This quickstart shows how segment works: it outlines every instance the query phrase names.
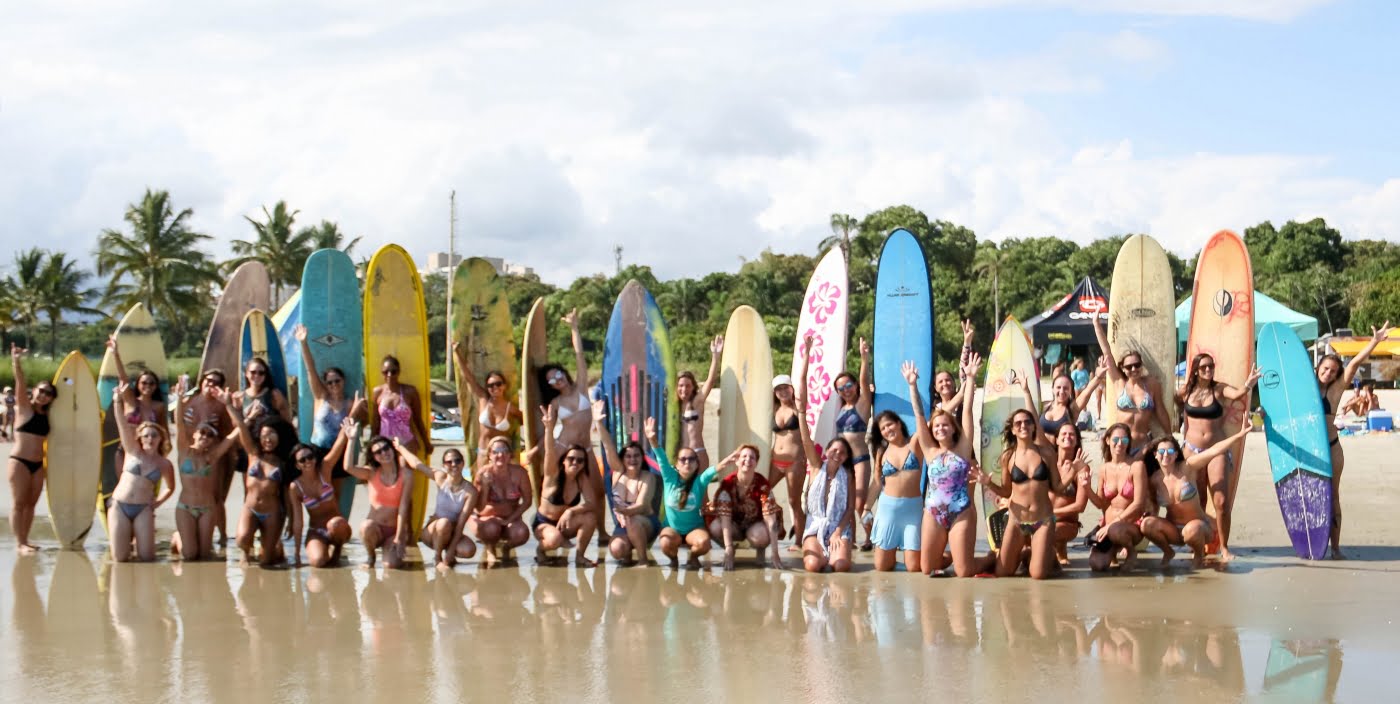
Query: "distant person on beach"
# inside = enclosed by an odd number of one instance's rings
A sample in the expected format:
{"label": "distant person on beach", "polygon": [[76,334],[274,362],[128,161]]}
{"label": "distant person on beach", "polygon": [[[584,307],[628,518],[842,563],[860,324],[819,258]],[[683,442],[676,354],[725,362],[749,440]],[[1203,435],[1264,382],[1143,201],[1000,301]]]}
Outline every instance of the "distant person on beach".
{"label": "distant person on beach", "polygon": [[28,541],[37,502],[42,493],[47,475],[46,458],[46,441],[50,428],[48,412],[57,396],[57,388],[47,380],[41,381],[29,391],[20,361],[27,351],[12,343],[11,351],[16,400],[14,411],[6,415],[13,427],[14,444],[8,462],[8,477],[13,504],[10,516],[11,526],[20,554],[33,554],[39,549]]}
{"label": "distant person on beach", "polygon": [[1379,399],[1375,391],[1375,380],[1367,380],[1362,382],[1352,398],[1342,405],[1342,413],[1363,417],[1367,417],[1371,411],[1381,410]]}
{"label": "distant person on beach", "polygon": [[702,385],[698,385],[694,374],[686,370],[679,374],[676,383],[676,396],[680,409],[681,428],[680,447],[693,449],[698,457],[699,466],[705,468],[710,467],[710,458],[704,445],[703,432],[706,401],[718,380],[720,360],[723,349],[724,339],[722,335],[717,335],[710,344],[711,360],[709,369],[706,379]]}
{"label": "distant person on beach", "polygon": [[1342,521],[1342,512],[1340,494],[1340,483],[1345,463],[1345,457],[1335,425],[1335,412],[1341,409],[1340,399],[1345,389],[1350,386],[1360,367],[1380,343],[1387,338],[1392,328],[1389,319],[1379,329],[1372,328],[1372,340],[1344,367],[1340,357],[1334,354],[1325,354],[1317,364],[1316,373],[1324,411],[1324,418],[1331,448],[1332,470],[1332,517],[1330,537],[1332,559],[1346,559],[1340,549],[1340,540]]}
{"label": "distant person on beach", "polygon": [[1141,458],[1152,433],[1152,425],[1156,424],[1160,433],[1169,435],[1172,431],[1168,410],[1165,404],[1168,398],[1164,393],[1161,381],[1151,376],[1146,368],[1142,354],[1135,350],[1124,351],[1120,359],[1115,356],[1098,316],[1092,316],[1091,321],[1103,355],[1106,360],[1107,376],[1113,382],[1109,389],[1117,389],[1118,395],[1113,401],[1119,420],[1128,424],[1132,432],[1132,446],[1129,451],[1130,458]]}
{"label": "distant person on beach", "polygon": [[0,413],[3,413],[3,417],[0,417],[0,439],[7,441],[12,440],[14,432],[14,419],[16,403],[16,399],[13,388],[9,386],[5,386],[3,390],[3,397],[0,401],[3,401],[3,405],[0,409]]}

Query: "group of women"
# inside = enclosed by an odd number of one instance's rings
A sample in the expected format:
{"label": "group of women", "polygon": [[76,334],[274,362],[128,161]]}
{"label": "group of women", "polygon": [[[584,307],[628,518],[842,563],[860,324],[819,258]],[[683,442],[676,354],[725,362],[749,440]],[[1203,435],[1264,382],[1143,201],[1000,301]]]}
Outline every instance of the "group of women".
{"label": "group of women", "polygon": [[[856,549],[873,550],[874,569],[936,574],[1050,577],[1067,564],[1069,543],[1083,535],[1093,569],[1132,568],[1144,539],[1160,547],[1165,565],[1178,547],[1189,547],[1198,566],[1215,543],[1222,561],[1229,561],[1233,473],[1251,423],[1226,431],[1225,406],[1252,393],[1257,370],[1238,388],[1214,379],[1215,360],[1203,354],[1191,359],[1186,384],[1170,398],[1161,381],[1148,375],[1139,351],[1113,349],[1094,317],[1102,357],[1097,371],[1055,375],[1045,407],[1033,408],[1030,370],[1014,376],[1028,402],[1000,428],[1004,449],[998,457],[977,457],[973,403],[980,364],[968,323],[957,375],[938,372],[927,417],[921,397],[920,369],[907,362],[902,370],[914,408],[914,428],[891,410],[873,414],[869,345],[859,340],[860,373],[841,372],[834,378],[836,436],[819,448],[804,420],[810,338],[802,348],[801,378],[775,377],[771,446],[741,445],[713,464],[703,439],[704,406],[716,382],[723,338],[713,340],[710,372],[701,384],[687,371],[676,382],[682,420],[681,445],[674,458],[659,450],[654,419],[645,423],[646,442],[618,446],[604,427],[604,404],[588,400],[588,373],[576,312],[566,315],[575,354],[574,373],[554,363],[540,368],[542,434],[516,442],[522,414],[507,397],[500,370],[474,370],[460,349],[453,348],[461,379],[476,391],[479,444],[471,453],[448,449],[438,469],[418,459],[433,454],[417,388],[399,383],[399,362],[390,355],[380,362],[381,383],[366,398],[347,396],[343,369],[317,369],[302,328],[295,331],[310,375],[313,426],[307,443],[297,442],[289,403],[270,381],[265,360],[247,362],[240,391],[229,391],[221,370],[205,370],[192,390],[183,379],[175,388],[174,437],[170,435],[160,378],[145,371],[132,383],[115,353],[120,382],[113,405],[120,437],[117,482],[105,514],[113,559],[155,559],[155,511],[178,493],[171,550],[185,560],[216,558],[215,545],[227,543],[223,506],[233,477],[241,475],[245,496],[234,530],[243,558],[269,565],[284,561],[284,532],[290,539],[294,564],[336,565],[355,530],[339,507],[350,478],[367,484],[370,510],[357,530],[372,567],[381,554],[388,567],[402,566],[411,543],[421,542],[441,570],[477,554],[491,564],[534,537],[541,563],[558,562],[557,551],[575,549],[574,564],[590,568],[593,537],[619,564],[648,564],[655,545],[672,565],[697,567],[714,546],[723,549],[723,568],[734,568],[738,548],[751,547],[774,568],[784,567],[782,540],[808,571],[848,571]],[[29,388],[20,363],[25,351],[14,345],[15,441],[9,461],[13,531],[21,552],[33,552],[29,531],[44,481],[48,412],[59,391],[47,380]],[[1349,365],[1329,354],[1316,365],[1333,451],[1332,554],[1340,558],[1342,450],[1331,422],[1343,391],[1390,327],[1388,321]],[[1103,434],[1096,484],[1077,423],[1090,397],[1107,385],[1117,420]],[[997,497],[990,551],[977,556],[977,490]],[[420,480],[437,487],[433,511],[421,527],[412,523],[412,487]],[[590,437],[597,429],[602,459],[615,469],[608,497]],[[1103,512],[1098,524],[1084,531],[1080,518],[1090,503]],[[786,479],[791,529],[774,490]],[[1182,408],[1183,426],[1171,429],[1166,402]],[[541,451],[543,470],[533,479],[525,468]],[[766,475],[758,470],[765,453],[771,461]]]}

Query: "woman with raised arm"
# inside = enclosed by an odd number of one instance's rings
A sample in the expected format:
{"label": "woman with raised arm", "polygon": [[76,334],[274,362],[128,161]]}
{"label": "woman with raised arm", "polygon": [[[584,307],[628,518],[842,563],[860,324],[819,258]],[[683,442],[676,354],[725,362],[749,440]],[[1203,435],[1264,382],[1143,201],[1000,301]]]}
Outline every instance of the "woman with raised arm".
{"label": "woman with raised arm", "polygon": [[[341,463],[342,456],[349,444],[349,438],[341,431],[329,451],[323,454],[318,448],[309,444],[299,443],[291,450],[292,461],[300,475],[290,483],[289,496],[293,541],[295,553],[295,565],[300,565],[302,548],[304,543],[308,562],[313,567],[325,567],[339,562],[343,545],[351,538],[351,526],[341,514],[332,483],[332,468]],[[296,508],[299,504],[306,510],[307,522],[304,535],[302,513]]]}
{"label": "woman with raised arm", "polygon": [[978,470],[974,472],[979,482],[999,496],[1009,499],[1009,524],[998,551],[997,574],[1004,577],[1014,575],[1021,563],[1023,547],[1030,546],[1029,576],[1033,579],[1043,579],[1053,576],[1058,567],[1054,554],[1055,516],[1052,495],[1065,492],[1059,473],[1051,469],[1055,457],[1049,449],[1039,444],[1041,434],[1035,414],[1026,409],[1017,409],[1009,418],[1002,432],[1006,448],[999,458],[1002,480],[1000,484],[991,483],[989,475]]}
{"label": "woman with raised arm", "polygon": [[454,568],[458,559],[471,559],[476,553],[476,545],[466,534],[466,526],[478,502],[476,486],[463,475],[467,468],[464,454],[456,448],[447,449],[442,456],[443,469],[434,468],[421,461],[396,441],[395,448],[403,464],[424,475],[435,484],[437,490],[434,509],[421,532],[420,542],[434,551],[434,563],[440,572]]}
{"label": "woman with raised arm", "polygon": [[644,567],[649,565],[648,549],[659,533],[660,524],[655,512],[654,499],[658,490],[656,477],[645,465],[644,451],[640,443],[633,441],[628,443],[619,451],[605,424],[607,410],[605,401],[600,400],[593,403],[593,414],[607,465],[612,468],[612,510],[617,526],[610,543],[610,553],[623,566],[639,564]]}
{"label": "woman with raised arm", "polygon": [[[1252,369],[1242,389],[1215,380],[1214,373],[1217,364],[1211,354],[1199,353],[1191,360],[1185,386],[1175,394],[1175,401],[1181,409],[1183,423],[1182,448],[1187,457],[1200,453],[1225,435],[1226,406],[1228,402],[1242,400],[1247,408],[1253,388],[1260,376],[1259,368]],[[1222,563],[1231,561],[1232,557],[1228,547],[1233,506],[1230,489],[1236,449],[1242,452],[1244,447],[1242,443],[1211,461],[1204,474],[1205,482],[1197,487],[1199,496],[1214,505],[1220,540],[1220,559]]]}
{"label": "woman with raised arm", "polygon": [[1171,546],[1189,546],[1193,552],[1192,567],[1199,568],[1204,565],[1206,545],[1214,536],[1213,521],[1206,515],[1198,494],[1199,473],[1215,458],[1224,454],[1235,443],[1244,439],[1252,429],[1252,420],[1247,418],[1238,432],[1221,440],[1207,449],[1188,458],[1183,458],[1179,443],[1170,435],[1154,441],[1144,462],[1158,502],[1165,510],[1166,518],[1150,517],[1141,522],[1143,534],[1163,551],[1162,567],[1168,567],[1175,553]]}
{"label": "woman with raised arm", "polygon": [[[934,374],[934,406],[941,409],[950,414],[955,418],[961,418],[964,394],[962,389],[954,375],[946,371],[939,371]],[[963,340],[960,356],[959,368],[966,364],[974,353],[972,344],[975,333],[974,326],[970,320],[966,319],[961,321]]]}
{"label": "woman with raised arm", "polygon": [[[575,355],[575,373],[572,377],[561,365],[552,363],[539,368],[538,375],[541,403],[550,408],[556,421],[552,435],[560,448],[569,445],[586,449],[592,446],[591,432],[593,425],[591,406],[588,394],[588,369],[578,322],[577,308],[569,311],[561,320],[570,327],[572,347]],[[590,484],[592,505],[599,508],[595,512],[595,529],[599,546],[608,545],[605,521],[603,481],[597,481]],[[588,473],[597,479],[602,476],[592,451],[588,451]]]}
{"label": "woman with raised arm", "polygon": [[142,422],[152,422],[162,427],[168,427],[167,414],[167,402],[160,388],[161,380],[153,371],[145,370],[139,374],[133,387],[130,383],[125,366],[121,358],[115,334],[107,339],[107,349],[112,353],[115,364],[119,386],[128,389],[123,399],[127,414],[125,420],[132,425],[138,425]]}
{"label": "woman with raised arm", "polygon": [[701,468],[700,453],[691,447],[680,447],[677,456],[677,465],[673,466],[659,447],[655,418],[648,418],[644,427],[652,458],[660,469],[663,483],[664,518],[658,538],[661,550],[673,568],[679,567],[679,551],[682,546],[688,547],[687,568],[700,569],[700,558],[711,550],[712,539],[701,513],[709,484],[715,480],[723,468],[736,468],[737,449],[715,466]]}
{"label": "woman with raised arm", "polygon": [[1164,404],[1166,399],[1161,382],[1148,373],[1141,353],[1135,350],[1123,351],[1121,359],[1115,356],[1098,316],[1091,316],[1091,322],[1102,352],[1108,377],[1112,383],[1110,390],[1117,389],[1115,404],[1118,420],[1127,424],[1131,430],[1133,443],[1129,451],[1129,458],[1140,458],[1152,434],[1152,426],[1155,422],[1163,434],[1172,433],[1168,411]]}
{"label": "woman with raised arm", "polygon": [[835,423],[838,434],[847,441],[855,454],[852,459],[855,469],[854,499],[857,516],[866,529],[866,540],[861,546],[862,551],[872,551],[871,532],[873,528],[873,515],[868,507],[874,501],[867,501],[869,488],[871,484],[871,458],[866,436],[872,411],[873,393],[870,378],[870,348],[865,339],[860,337],[858,344],[861,362],[858,380],[847,371],[840,372],[833,381],[833,386],[840,404]]}
{"label": "woman with raised arm", "polygon": [[1332,472],[1331,480],[1332,494],[1332,517],[1330,535],[1332,559],[1346,559],[1340,549],[1340,538],[1342,522],[1342,512],[1340,496],[1340,482],[1345,463],[1345,457],[1334,420],[1344,390],[1350,386],[1358,370],[1380,343],[1387,338],[1392,329],[1389,319],[1378,329],[1372,328],[1372,341],[1343,367],[1340,356],[1333,354],[1324,355],[1316,367],[1317,378],[1331,450]]}
{"label": "woman with raised arm", "polygon": [[[134,535],[138,561],[155,560],[155,510],[173,495],[175,490],[175,475],[173,466],[166,456],[171,448],[165,428],[149,421],[143,421],[138,425],[122,422],[116,424],[125,458],[114,489],[112,506],[108,510],[108,526],[111,555],[116,562],[124,562],[130,559]],[[128,412],[124,400],[131,391],[128,385],[122,384],[113,397],[113,412],[124,418]],[[163,483],[164,490],[158,497],[155,490]]]}
{"label": "woman with raised arm", "polygon": [[[924,421],[918,386],[918,370],[912,362],[906,362],[903,368],[904,376],[910,387],[925,483],[921,524],[921,567],[925,575],[945,574],[950,564],[957,577],[971,577],[991,567],[990,558],[979,562],[975,555],[977,512],[970,491],[976,466],[974,451],[975,428],[971,403],[960,404],[961,416],[956,417],[940,406],[935,407],[928,422]],[[970,352],[959,369],[962,380],[960,394],[967,399],[975,398],[975,376],[981,362],[980,356]]]}
{"label": "woman with raised arm", "polygon": [[[1077,427],[1077,419],[1094,391],[1102,382],[1107,370],[1106,365],[1101,364],[1083,388],[1076,391],[1073,380],[1066,374],[1057,375],[1052,380],[1051,399],[1045,402],[1039,416],[1039,425],[1042,435],[1041,443],[1047,445],[1056,445],[1059,431],[1065,426]],[[1022,387],[1028,408],[1034,408],[1034,401],[1028,384],[1039,382],[1027,372],[1024,376]]]}
{"label": "woman with raised arm", "polygon": [[524,514],[534,502],[533,485],[527,471],[513,460],[515,456],[508,439],[497,436],[487,447],[488,457],[478,470],[476,484],[480,498],[477,503],[477,513],[469,519],[468,528],[482,544],[486,552],[484,559],[487,567],[496,565],[496,552],[498,543],[504,543],[502,553],[503,559],[511,559],[511,551],[527,542],[531,533],[523,519]]}
{"label": "woman with raised arm", "polygon": [[[368,553],[368,568],[373,569],[376,563],[376,554],[382,547],[387,567],[396,569],[404,564],[406,550],[412,534],[411,511],[414,478],[410,469],[401,458],[401,452],[396,449],[395,440],[375,434],[366,445],[368,466],[356,466],[351,453],[344,453],[343,462],[346,473],[367,484],[370,506],[367,518],[361,525],[361,538]],[[352,439],[359,435],[360,427],[348,417],[343,423],[343,432]]]}
{"label": "woman with raised arm", "polygon": [[1101,452],[1104,459],[1099,470],[1100,478],[1098,491],[1080,489],[1103,513],[1100,523],[1086,540],[1090,550],[1090,568],[1097,572],[1107,571],[1121,552],[1125,557],[1120,567],[1128,572],[1136,568],[1137,546],[1143,538],[1142,525],[1144,518],[1154,515],[1156,510],[1145,462],[1128,457],[1132,431],[1126,423],[1115,423],[1103,434]]}
{"label": "woman with raised arm", "polygon": [[48,412],[57,395],[57,390],[50,381],[41,381],[30,391],[20,361],[26,351],[13,343],[11,349],[13,375],[15,380],[14,441],[8,464],[8,477],[12,499],[11,524],[19,554],[34,554],[39,549],[28,541],[35,512],[35,507],[45,485],[46,475],[46,441],[50,428]]}
{"label": "woman with raised arm", "polygon": [[282,562],[285,558],[280,541],[286,518],[282,489],[295,476],[294,470],[286,468],[278,449],[282,442],[278,427],[285,425],[278,414],[261,415],[251,429],[244,420],[233,394],[223,391],[221,397],[225,402],[243,448],[249,459],[244,476],[245,500],[240,516],[236,533],[236,543],[243,552],[243,562],[249,562],[253,553],[255,536],[260,534],[261,552],[259,562],[263,567]]}
{"label": "woman with raised arm", "polygon": [[[836,438],[825,448],[825,458],[818,452],[806,424],[801,423],[799,430],[808,466],[813,469],[807,474],[807,484],[803,487],[802,502],[806,507],[807,523],[801,538],[804,569],[809,572],[846,572],[851,569],[854,540],[855,509],[853,488],[854,466],[850,444],[843,438]],[[805,398],[798,402],[799,413],[805,410]]]}
{"label": "woman with raised arm", "polygon": [[1073,424],[1064,424],[1059,427],[1054,440],[1056,460],[1055,467],[1060,476],[1062,492],[1051,495],[1056,521],[1054,544],[1056,557],[1062,567],[1069,567],[1068,544],[1077,537],[1082,526],[1081,517],[1090,500],[1091,471],[1082,446],[1082,438],[1079,428]]}
{"label": "woman with raised arm", "polygon": [[704,384],[697,387],[695,374],[685,370],[679,374],[676,384],[676,396],[679,404],[682,429],[680,447],[691,449],[697,454],[699,467],[709,467],[710,458],[704,445],[703,431],[706,400],[718,380],[721,354],[723,350],[724,339],[722,335],[717,335],[710,344],[711,358],[710,367]]}
{"label": "woman with raised arm", "polygon": [[177,554],[186,562],[213,558],[213,535],[216,519],[215,503],[219,487],[216,472],[223,459],[238,441],[237,430],[232,431],[226,436],[220,435],[217,427],[209,422],[201,422],[191,431],[188,427],[187,381],[182,379],[176,389],[177,408],[175,413],[176,439],[180,491],[175,514],[177,530],[171,541],[171,554]]}
{"label": "woman with raised arm", "polygon": [[[805,380],[807,372],[805,352],[800,388],[795,390],[791,377],[785,374],[775,376],[773,380],[774,415],[772,425],[773,434],[770,449],[770,467],[767,479],[770,487],[774,487],[786,478],[789,504],[792,508],[794,524],[793,535],[797,540],[788,550],[795,552],[800,551],[801,536],[805,533],[806,519],[802,496],[807,470],[804,451],[798,427],[805,424],[805,418],[796,408],[805,406],[807,391]],[[806,344],[809,350],[811,342],[809,338]]]}
{"label": "woman with raised arm", "polygon": [[[299,323],[294,330],[294,334],[299,343],[301,357],[312,395],[312,428],[310,436],[310,444],[318,449],[323,456],[343,438],[342,426],[344,419],[348,417],[363,420],[366,409],[364,398],[357,393],[353,399],[346,396],[347,380],[345,371],[338,367],[330,367],[322,371],[318,369],[309,345],[307,328]],[[348,476],[338,459],[332,462],[331,483],[338,503]]]}
{"label": "woman with raised arm", "polygon": [[593,497],[599,493],[594,487],[602,480],[589,471],[589,452],[585,447],[562,444],[555,440],[553,431],[556,420],[552,406],[543,406],[541,410],[545,454],[543,466],[547,472],[541,482],[541,492],[532,527],[539,546],[536,557],[542,565],[546,562],[548,552],[571,544],[576,539],[575,565],[579,567],[596,567],[597,563],[587,557],[586,553],[597,524],[596,514],[601,513],[601,508],[593,503]]}
{"label": "woman with raised arm", "polygon": [[[204,424],[213,428],[216,436],[236,435],[229,408],[221,396],[227,387],[224,373],[215,367],[203,371],[199,377],[197,392],[183,404],[183,413],[185,440],[193,443],[191,433]],[[214,528],[218,536],[216,543],[221,547],[227,544],[225,504],[230,489],[235,468],[239,463],[237,451],[214,461],[211,473],[215,490],[213,505],[213,516]]]}
{"label": "woman with raised arm", "polygon": [[921,572],[921,531],[923,511],[921,445],[917,437],[910,437],[908,428],[898,414],[886,409],[875,418],[877,432],[872,449],[873,457],[880,468],[877,478],[881,487],[879,506],[871,532],[875,548],[874,566],[877,571],[892,571],[901,550],[907,571],[912,574]]}
{"label": "woman with raised arm", "polygon": [[471,366],[467,351],[458,341],[453,341],[452,350],[457,367],[459,383],[465,383],[470,387],[477,402],[478,443],[474,453],[478,464],[487,460],[486,449],[495,438],[503,438],[514,447],[517,430],[524,417],[507,396],[507,380],[499,370],[489,370],[482,385]]}

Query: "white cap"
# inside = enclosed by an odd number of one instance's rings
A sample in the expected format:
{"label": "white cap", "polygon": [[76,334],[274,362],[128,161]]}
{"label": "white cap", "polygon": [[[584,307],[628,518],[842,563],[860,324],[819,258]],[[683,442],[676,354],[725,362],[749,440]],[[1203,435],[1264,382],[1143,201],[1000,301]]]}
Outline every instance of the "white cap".
{"label": "white cap", "polygon": [[783,385],[792,385],[792,380],[789,374],[781,374],[774,377],[772,383],[773,388],[775,389]]}

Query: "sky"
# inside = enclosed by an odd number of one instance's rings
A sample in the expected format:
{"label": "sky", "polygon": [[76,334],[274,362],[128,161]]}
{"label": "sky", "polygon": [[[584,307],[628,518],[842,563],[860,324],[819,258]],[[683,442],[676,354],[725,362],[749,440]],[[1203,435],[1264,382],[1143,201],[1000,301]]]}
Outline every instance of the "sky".
{"label": "sky", "polygon": [[224,258],[230,240],[253,237],[246,217],[285,199],[303,226],[330,219],[363,241],[359,255],[395,241],[420,260],[447,247],[450,192],[457,191],[458,251],[525,263],[552,284],[613,268],[613,246],[623,246],[623,262],[649,264],[662,279],[733,270],[765,250],[814,253],[836,212],[857,216],[898,203],[971,228],[984,239],[1054,235],[1079,241],[1143,231],[1187,257],[1218,229],[1323,216],[1346,236],[1400,240],[1400,143],[1397,138],[1400,4],[1320,0],[904,0],[666,3],[602,0],[587,3],[322,1],[201,3],[130,0],[93,3],[61,0],[0,8],[0,245],[0,261],[35,243],[90,262],[99,231],[123,226],[122,213],[148,188],[169,190],[176,207],[193,209],[192,227],[215,237],[208,251]]}

